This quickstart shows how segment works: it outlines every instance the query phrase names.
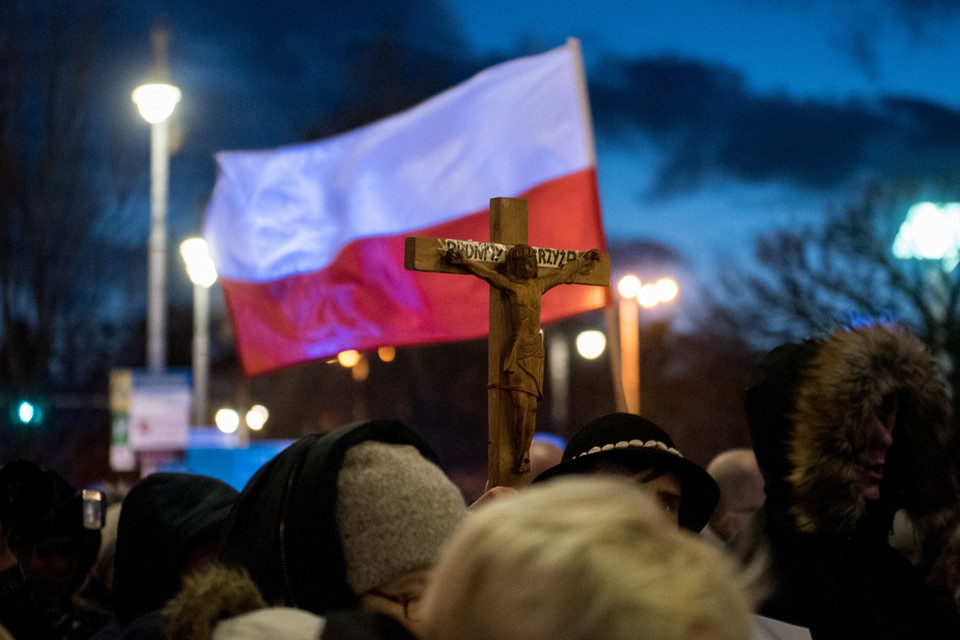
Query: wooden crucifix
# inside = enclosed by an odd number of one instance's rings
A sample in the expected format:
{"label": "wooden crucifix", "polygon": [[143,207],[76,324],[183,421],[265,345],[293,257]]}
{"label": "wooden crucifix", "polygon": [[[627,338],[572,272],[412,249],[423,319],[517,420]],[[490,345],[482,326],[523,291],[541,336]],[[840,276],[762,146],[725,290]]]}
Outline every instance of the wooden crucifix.
{"label": "wooden crucifix", "polygon": [[[517,198],[491,198],[490,203],[490,243],[408,236],[405,241],[405,268],[421,271],[475,275],[490,283],[488,361],[488,486],[522,486],[529,471],[529,449],[535,429],[537,403],[542,394],[544,353],[540,325],[541,296],[547,290],[560,283],[610,286],[610,257],[595,250],[584,252],[553,249],[534,249],[527,246],[528,217],[526,200]],[[511,275],[497,268],[498,263],[508,263],[508,256],[515,272]]]}

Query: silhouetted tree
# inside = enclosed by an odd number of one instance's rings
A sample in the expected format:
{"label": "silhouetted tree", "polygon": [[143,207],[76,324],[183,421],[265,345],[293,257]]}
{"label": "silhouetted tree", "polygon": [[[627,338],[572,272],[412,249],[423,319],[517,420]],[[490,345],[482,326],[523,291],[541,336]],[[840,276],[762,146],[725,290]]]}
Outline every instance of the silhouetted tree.
{"label": "silhouetted tree", "polygon": [[109,233],[117,203],[116,174],[104,163],[105,118],[95,110],[98,32],[103,18],[95,3],[52,2],[39,4],[14,1],[0,4],[0,146],[0,379],[14,390],[53,384],[75,386],[87,378],[117,335],[101,312],[107,306],[107,282],[115,279],[119,255],[104,251],[97,234]]}
{"label": "silhouetted tree", "polygon": [[[722,270],[720,294],[714,295],[703,325],[739,336],[765,349],[779,343],[819,335],[839,325],[854,322],[863,317],[886,318],[907,323],[942,360],[946,376],[954,389],[960,389],[960,362],[953,361],[960,353],[960,273],[957,269],[947,270],[939,260],[901,260],[892,254],[892,244],[909,208],[922,193],[928,199],[935,190],[935,200],[948,201],[950,190],[901,186],[869,186],[858,201],[827,214],[823,226],[786,230],[759,237],[756,246],[757,268],[749,271],[732,265]],[[960,411],[960,395],[954,393],[955,415]]]}
{"label": "silhouetted tree", "polygon": [[[105,466],[110,424],[106,401],[107,371],[132,330],[117,309],[128,309],[137,297],[130,294],[143,275],[129,267],[134,250],[114,246],[108,239],[123,231],[121,183],[130,176],[109,163],[124,157],[109,148],[112,110],[103,108],[110,95],[102,89],[105,74],[97,54],[104,14],[98,2],[8,0],[0,3],[0,464],[14,457],[29,457],[72,475],[99,476]],[[11,407],[19,396],[39,398],[45,413],[41,429],[10,428]],[[77,457],[76,451],[98,452]],[[85,464],[97,471],[79,469]]]}

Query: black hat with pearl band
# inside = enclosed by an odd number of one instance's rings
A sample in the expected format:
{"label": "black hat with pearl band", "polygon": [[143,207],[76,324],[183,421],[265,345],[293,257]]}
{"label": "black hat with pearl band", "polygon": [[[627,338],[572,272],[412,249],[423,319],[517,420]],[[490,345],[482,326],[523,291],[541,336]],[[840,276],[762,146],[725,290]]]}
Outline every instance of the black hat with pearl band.
{"label": "black hat with pearl band", "polygon": [[683,457],[665,431],[648,419],[630,413],[611,413],[588,422],[571,438],[564,452],[560,463],[542,472],[534,481],[539,482],[563,475],[592,473],[598,466],[610,464],[639,471],[653,467],[666,468],[678,476],[681,486],[681,498],[678,516],[680,526],[697,533],[706,525],[719,500],[719,487],[707,472],[697,464]]}

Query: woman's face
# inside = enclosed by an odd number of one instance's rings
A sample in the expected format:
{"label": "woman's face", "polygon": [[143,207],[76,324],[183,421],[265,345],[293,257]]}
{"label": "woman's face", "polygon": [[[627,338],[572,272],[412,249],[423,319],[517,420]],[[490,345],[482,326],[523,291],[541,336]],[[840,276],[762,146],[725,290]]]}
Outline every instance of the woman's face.
{"label": "woman's face", "polygon": [[866,445],[857,458],[863,474],[864,485],[863,494],[865,499],[869,501],[876,501],[880,499],[880,485],[883,480],[887,453],[893,442],[892,432],[893,428],[893,421],[882,421],[877,415],[873,415],[867,422],[865,426],[866,434]]}

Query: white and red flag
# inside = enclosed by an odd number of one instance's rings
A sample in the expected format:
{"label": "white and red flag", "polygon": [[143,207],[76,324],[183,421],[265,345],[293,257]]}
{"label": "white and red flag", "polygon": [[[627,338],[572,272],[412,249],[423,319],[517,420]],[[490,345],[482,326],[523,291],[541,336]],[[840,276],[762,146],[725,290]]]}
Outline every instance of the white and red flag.
{"label": "white and red flag", "polygon": [[[595,168],[595,156],[581,56],[576,40],[563,47],[496,65],[406,111],[326,140],[263,151],[234,151],[217,153],[219,175],[206,215],[205,235],[220,277],[244,371],[253,376],[306,360],[329,357],[341,351],[480,338],[488,332],[488,285],[476,278],[404,270],[404,237],[415,235],[489,242],[488,204],[492,197],[518,197],[528,199],[530,245],[581,250],[605,247]],[[607,288],[570,286],[553,289],[542,301],[542,322],[549,322],[608,304]]]}

